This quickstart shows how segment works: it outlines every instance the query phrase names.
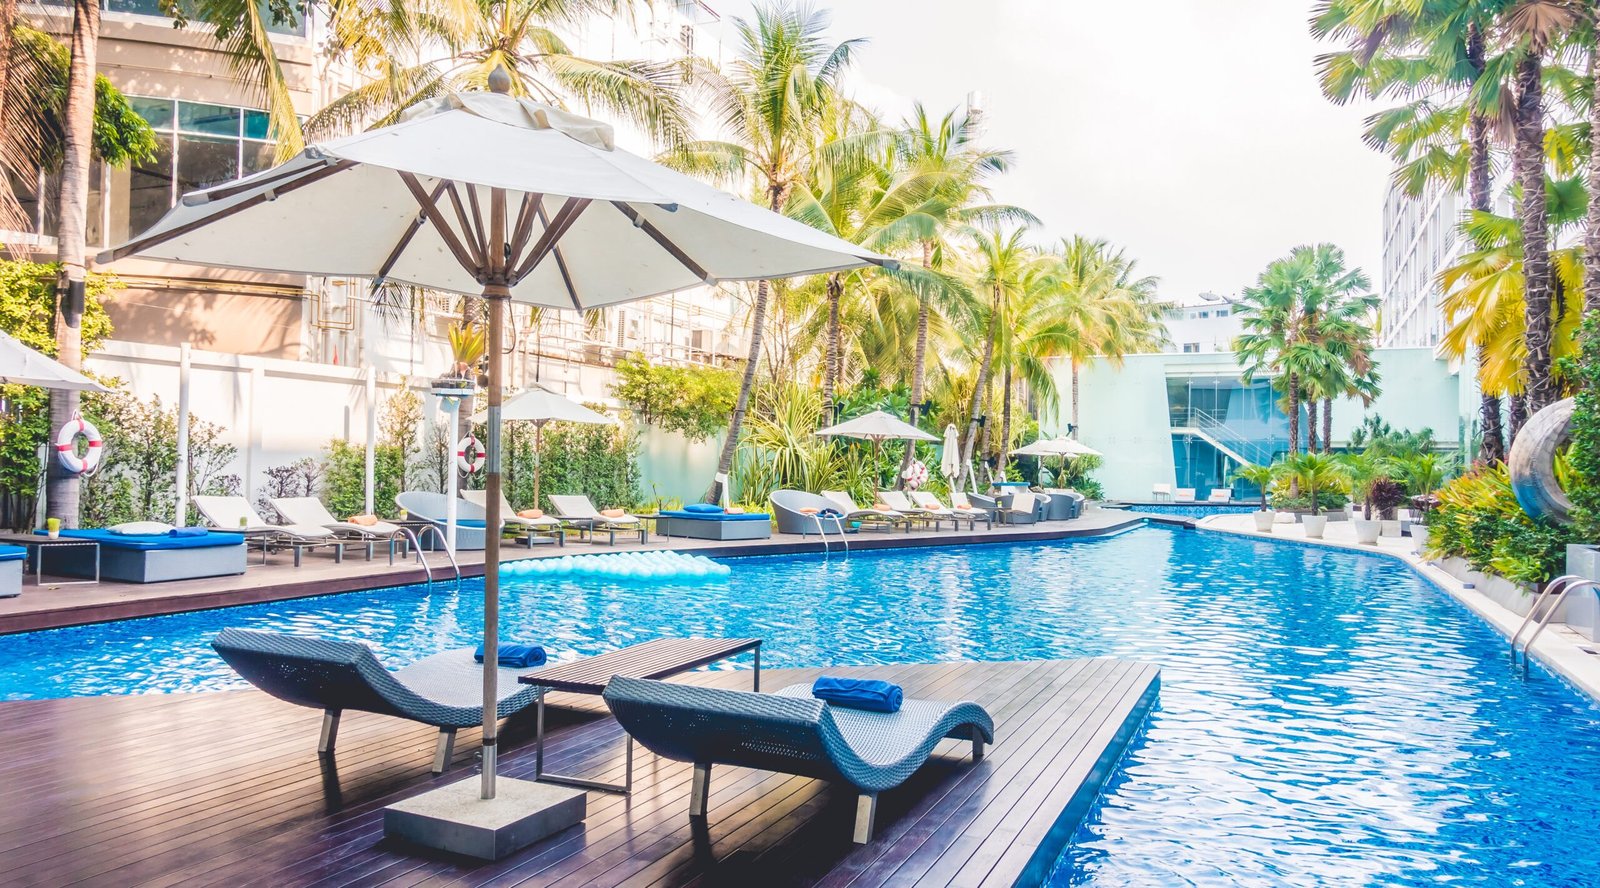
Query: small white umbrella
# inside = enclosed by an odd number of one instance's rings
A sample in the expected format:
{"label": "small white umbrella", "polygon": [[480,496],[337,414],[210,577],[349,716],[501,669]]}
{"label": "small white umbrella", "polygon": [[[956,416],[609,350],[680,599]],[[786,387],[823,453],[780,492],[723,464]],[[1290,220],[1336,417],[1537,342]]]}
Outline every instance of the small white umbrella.
{"label": "small white umbrella", "polygon": [[535,386],[506,402],[501,411],[501,421],[528,421],[533,423],[535,428],[533,497],[536,508],[539,501],[541,476],[540,449],[543,428],[548,422],[559,421],[592,424],[616,424],[615,418],[597,412],[563,395]]}
{"label": "small white umbrella", "polygon": [[8,334],[0,332],[0,382],[54,389],[103,392],[109,390],[91,379],[25,345]]}
{"label": "small white umbrella", "polygon": [[955,482],[960,472],[959,434],[956,426],[951,422],[944,431],[943,444],[940,463],[941,471],[949,481]]}
{"label": "small white umbrella", "polygon": [[[98,258],[103,262],[131,255],[197,264],[329,276],[356,276],[482,296],[488,304],[486,522],[492,529],[500,519],[502,374],[505,307],[509,300],[583,311],[722,281],[773,279],[850,269],[893,261],[615,147],[610,126],[509,94],[510,76],[498,69],[488,79],[492,92],[447,95],[408,112],[399,123],[309,147],[293,160],[255,175],[188,195],[149,231]],[[494,799],[497,741],[495,669],[485,669],[482,798]],[[499,572],[487,570],[484,581],[485,661],[497,658]],[[501,538],[491,531],[486,541],[485,563],[497,564]]]}
{"label": "small white umbrella", "polygon": [[1042,439],[1011,451],[1011,455],[1024,456],[1054,456],[1073,457],[1094,455],[1101,456],[1100,452],[1073,439],[1063,437],[1052,439]]}

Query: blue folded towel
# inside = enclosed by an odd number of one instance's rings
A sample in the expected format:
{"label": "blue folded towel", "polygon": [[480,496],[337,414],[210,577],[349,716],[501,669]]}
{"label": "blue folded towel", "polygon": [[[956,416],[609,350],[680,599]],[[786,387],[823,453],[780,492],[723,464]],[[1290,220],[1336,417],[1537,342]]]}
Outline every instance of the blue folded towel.
{"label": "blue folded towel", "polygon": [[837,509],[831,508],[823,508],[818,514],[819,517],[826,518],[839,518],[843,517],[843,513]]}
{"label": "blue folded towel", "polygon": [[717,504],[705,503],[692,503],[684,506],[683,511],[708,514],[722,513],[724,511],[723,507]]}
{"label": "blue folded towel", "polygon": [[885,681],[822,676],[813,683],[813,696],[836,706],[880,712],[891,713],[899,711],[903,702],[903,691],[899,686]]}
{"label": "blue folded towel", "polygon": [[208,535],[209,531],[203,527],[183,527],[169,530],[168,535],[172,537],[202,537]]}
{"label": "blue folded towel", "polygon": [[[514,668],[530,668],[543,665],[547,658],[545,650],[540,646],[503,643],[499,644],[497,661],[500,666]],[[485,654],[484,646],[480,644],[476,650],[474,657],[476,662],[483,663]]]}

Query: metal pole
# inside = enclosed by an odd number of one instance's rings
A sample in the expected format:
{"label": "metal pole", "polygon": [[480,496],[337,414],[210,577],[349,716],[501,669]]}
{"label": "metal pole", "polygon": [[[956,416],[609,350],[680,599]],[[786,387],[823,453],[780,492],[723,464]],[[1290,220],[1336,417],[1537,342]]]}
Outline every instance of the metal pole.
{"label": "metal pole", "polygon": [[485,493],[486,517],[484,590],[483,759],[481,797],[486,800],[495,798],[497,738],[497,687],[498,609],[502,468],[501,427],[503,343],[504,316],[510,293],[505,285],[490,285],[483,291],[489,307],[489,326],[487,340],[488,372]]}
{"label": "metal pole", "polygon": [[254,459],[255,444],[258,436],[258,416],[261,397],[264,386],[264,370],[260,366],[250,370],[250,388],[248,404],[246,440],[244,450],[244,472],[241,492],[247,499],[251,498],[255,464]]}
{"label": "metal pole", "polygon": [[[447,550],[454,556],[456,552],[457,522],[458,476],[457,468],[453,456],[454,452],[453,443],[446,451],[446,521],[445,538]],[[460,398],[450,397],[445,399],[448,415],[448,428],[452,434],[457,427],[460,405]]]}
{"label": "metal pole", "polygon": [[369,366],[366,371],[366,379],[367,433],[365,455],[365,514],[375,514],[374,502],[375,490],[375,451],[377,438],[376,369]]}
{"label": "metal pole", "polygon": [[176,443],[176,500],[174,526],[181,527],[186,526],[188,500],[189,472],[189,425],[191,381],[191,346],[187,341],[180,345]]}

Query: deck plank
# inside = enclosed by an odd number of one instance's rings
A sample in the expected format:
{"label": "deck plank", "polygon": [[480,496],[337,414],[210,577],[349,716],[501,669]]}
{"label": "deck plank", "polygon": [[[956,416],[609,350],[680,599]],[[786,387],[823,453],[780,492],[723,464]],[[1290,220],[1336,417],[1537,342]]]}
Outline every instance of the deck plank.
{"label": "deck plank", "polygon": [[[948,740],[906,785],[881,795],[877,840],[863,847],[849,843],[854,792],[806,778],[733,768],[714,770],[710,817],[697,825],[686,816],[691,767],[637,751],[634,795],[590,793],[587,821],[505,860],[488,863],[428,855],[383,839],[382,807],[439,784],[427,771],[435,733],[426,727],[357,712],[346,716],[332,769],[313,753],[320,713],[282,703],[254,691],[0,703],[0,849],[0,881],[36,884],[191,886],[258,884],[305,886],[667,886],[743,884],[848,886],[1013,884],[1038,877],[1037,857],[1052,857],[1083,814],[1151,704],[1159,673],[1147,663],[1096,660],[908,665],[827,670],[891,678],[913,696],[979,700],[997,720],[997,743],[975,767],[967,744]],[[623,734],[591,699],[555,696],[547,766],[604,779],[621,778]],[[502,773],[513,778],[532,775],[531,726],[515,719],[503,731]],[[747,690],[749,672],[695,671],[680,681]],[[465,779],[477,747],[475,731],[463,731],[457,743],[456,770],[440,780]],[[763,674],[764,688],[811,681],[819,669],[784,669]]]}

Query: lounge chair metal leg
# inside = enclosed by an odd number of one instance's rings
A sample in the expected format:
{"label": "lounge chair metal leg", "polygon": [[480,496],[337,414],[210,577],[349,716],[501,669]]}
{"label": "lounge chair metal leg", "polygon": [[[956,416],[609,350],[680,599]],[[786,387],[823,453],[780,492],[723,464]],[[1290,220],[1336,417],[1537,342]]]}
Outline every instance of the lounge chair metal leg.
{"label": "lounge chair metal leg", "polygon": [[705,817],[708,807],[710,764],[697,764],[694,767],[691,790],[690,807],[690,817]]}
{"label": "lounge chair metal leg", "polygon": [[324,754],[332,752],[335,746],[341,714],[341,710],[331,710],[325,710],[319,740],[318,752]]}
{"label": "lounge chair metal leg", "polygon": [[432,771],[436,775],[442,774],[450,767],[453,751],[456,730],[451,728],[440,728]]}
{"label": "lounge chair metal leg", "polygon": [[854,844],[865,844],[871,841],[874,829],[874,824],[877,800],[877,794],[864,792],[859,794],[857,802],[853,839]]}
{"label": "lounge chair metal leg", "polygon": [[972,730],[972,747],[973,761],[976,763],[983,758],[985,741],[981,732],[975,725]]}

